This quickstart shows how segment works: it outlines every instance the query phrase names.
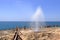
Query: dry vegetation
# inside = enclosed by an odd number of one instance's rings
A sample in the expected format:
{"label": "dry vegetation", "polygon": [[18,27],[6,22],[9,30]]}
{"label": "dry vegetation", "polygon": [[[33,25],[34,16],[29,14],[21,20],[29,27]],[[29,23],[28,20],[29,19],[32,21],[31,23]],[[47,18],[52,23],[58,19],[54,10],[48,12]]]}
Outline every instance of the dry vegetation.
{"label": "dry vegetation", "polygon": [[[60,28],[42,28],[42,29],[40,29],[40,31],[37,32],[35,32],[29,29],[26,29],[26,30],[19,30],[19,34],[21,38],[22,38],[23,40],[60,40]],[[0,40],[12,40],[14,35],[14,30],[6,30],[6,31],[0,31]],[[22,32],[20,33],[20,32]],[[23,33],[21,34],[21,33]]]}

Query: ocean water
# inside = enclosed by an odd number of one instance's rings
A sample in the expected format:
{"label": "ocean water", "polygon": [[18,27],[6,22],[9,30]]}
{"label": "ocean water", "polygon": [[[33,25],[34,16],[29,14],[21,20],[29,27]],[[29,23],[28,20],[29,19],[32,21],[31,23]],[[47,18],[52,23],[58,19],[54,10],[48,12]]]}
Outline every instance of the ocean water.
{"label": "ocean water", "polygon": [[[0,30],[4,30],[16,28],[17,25],[18,27],[23,28],[25,25],[27,28],[30,27],[30,23],[32,22],[26,22],[20,21],[22,22],[18,21],[0,21]],[[60,26],[60,22],[46,22],[45,21],[46,25],[52,25],[50,26],[56,25]]]}

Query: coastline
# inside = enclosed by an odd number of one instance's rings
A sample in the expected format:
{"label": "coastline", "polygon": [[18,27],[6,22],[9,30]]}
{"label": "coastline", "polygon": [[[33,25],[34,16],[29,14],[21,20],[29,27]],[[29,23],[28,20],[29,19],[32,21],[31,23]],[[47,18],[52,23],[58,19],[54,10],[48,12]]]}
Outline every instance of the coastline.
{"label": "coastline", "polygon": [[[35,32],[30,29],[19,29],[19,35],[23,40],[28,40],[28,39],[33,40],[35,36],[34,35],[37,34],[39,36],[39,38],[35,38],[35,39],[38,39],[38,40],[43,40],[43,39],[46,39],[46,40],[60,40],[60,28],[59,27],[53,27],[53,28],[41,28],[39,32]],[[11,29],[11,30],[2,30],[0,31],[0,39],[2,38],[2,39],[5,39],[5,38],[9,40],[11,40],[13,37],[15,33],[15,30],[14,29]],[[50,39],[50,37],[48,37],[49,35],[51,36],[51,39]],[[23,35],[20,34],[22,33]],[[44,36],[42,37],[42,36]],[[21,33],[20,32],[21,32]],[[28,37],[29,36],[29,37]],[[31,37],[30,37],[31,36]],[[47,38],[46,37],[47,37]]]}

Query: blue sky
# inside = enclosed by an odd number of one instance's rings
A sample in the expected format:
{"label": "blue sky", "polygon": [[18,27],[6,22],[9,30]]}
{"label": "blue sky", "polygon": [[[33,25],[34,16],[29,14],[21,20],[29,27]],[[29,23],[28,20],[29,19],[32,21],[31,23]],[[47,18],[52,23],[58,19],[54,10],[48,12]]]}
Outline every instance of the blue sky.
{"label": "blue sky", "polygon": [[42,9],[45,17],[46,22],[47,21],[60,21],[60,0],[0,0],[0,21],[30,21],[31,19],[32,14],[33,15],[35,11],[38,6],[41,6]]}

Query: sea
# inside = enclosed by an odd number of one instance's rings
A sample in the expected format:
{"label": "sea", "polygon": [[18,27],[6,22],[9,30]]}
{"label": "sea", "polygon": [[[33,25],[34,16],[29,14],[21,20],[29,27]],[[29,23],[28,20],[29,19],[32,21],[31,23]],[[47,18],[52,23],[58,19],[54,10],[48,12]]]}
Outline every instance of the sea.
{"label": "sea", "polygon": [[[25,25],[28,29],[30,26],[31,22],[27,21],[29,22],[25,21],[0,21],[0,30],[3,30],[12,29],[16,28],[17,25],[19,28],[23,28]],[[55,22],[51,21],[53,22],[49,21],[51,22],[45,22],[46,25],[52,25],[50,26],[58,25],[60,28],[60,22],[58,21],[59,22]]]}

